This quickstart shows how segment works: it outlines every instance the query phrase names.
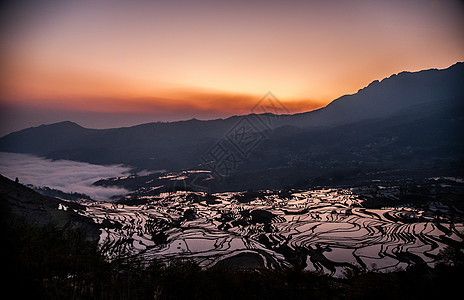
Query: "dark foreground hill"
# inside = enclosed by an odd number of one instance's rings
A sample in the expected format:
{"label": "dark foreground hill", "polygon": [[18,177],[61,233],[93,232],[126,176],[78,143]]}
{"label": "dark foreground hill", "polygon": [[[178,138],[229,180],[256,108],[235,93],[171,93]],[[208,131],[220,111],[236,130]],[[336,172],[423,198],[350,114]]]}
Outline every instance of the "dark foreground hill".
{"label": "dark foreground hill", "polygon": [[61,228],[67,227],[84,229],[88,234],[87,239],[95,241],[98,241],[99,233],[98,226],[91,220],[81,215],[76,211],[86,209],[84,207],[75,202],[70,202],[51,197],[45,196],[19,183],[0,175],[0,199],[2,219],[9,217],[24,221],[30,224],[41,226],[49,224],[54,224]]}

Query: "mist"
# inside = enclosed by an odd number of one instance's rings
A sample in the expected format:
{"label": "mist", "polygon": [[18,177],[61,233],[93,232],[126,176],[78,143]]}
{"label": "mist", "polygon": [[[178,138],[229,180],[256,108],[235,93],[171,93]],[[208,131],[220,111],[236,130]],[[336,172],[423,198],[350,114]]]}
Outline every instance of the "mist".
{"label": "mist", "polygon": [[124,176],[128,175],[131,169],[120,165],[112,165],[108,166],[98,165],[67,160],[51,160],[27,154],[8,153],[0,152],[0,174],[14,180],[17,176],[21,184],[30,184],[39,187],[47,187],[69,193],[77,192],[85,194],[97,201],[110,201],[112,196],[125,195],[130,192],[125,189],[117,187],[104,187],[91,185],[96,181],[105,178]]}

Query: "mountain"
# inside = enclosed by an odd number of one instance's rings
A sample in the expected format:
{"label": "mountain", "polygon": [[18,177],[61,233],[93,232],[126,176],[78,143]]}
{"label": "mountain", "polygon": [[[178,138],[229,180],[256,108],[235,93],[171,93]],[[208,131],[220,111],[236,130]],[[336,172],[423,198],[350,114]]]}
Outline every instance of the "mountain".
{"label": "mountain", "polygon": [[459,62],[454,65],[446,69],[442,70],[433,69],[416,72],[402,72],[391,76],[380,81],[376,80],[371,83],[366,87],[359,90],[356,94],[343,96],[333,101],[324,108],[311,112],[290,116],[291,121],[284,121],[299,126],[335,126],[365,120],[390,116],[394,114],[415,106],[437,101],[445,102],[454,99],[462,99],[464,96],[464,87],[463,83],[464,75],[464,62]]}
{"label": "mountain", "polygon": [[417,72],[404,72],[370,84],[356,93],[338,98],[325,107],[315,111],[291,115],[254,114],[207,121],[193,120],[167,123],[151,123],[130,127],[100,130],[84,128],[72,122],[65,122],[26,129],[0,138],[0,151],[28,153],[55,159],[66,159],[101,164],[127,164],[138,169],[178,171],[186,169],[210,169],[214,167],[215,151],[224,149],[236,158],[228,170],[224,180],[217,183],[218,189],[279,188],[300,182],[304,184],[310,182],[323,184],[333,182],[376,178],[380,176],[424,176],[437,173],[460,173],[463,165],[464,141],[462,131],[464,120],[464,63],[458,63],[444,70],[433,69]]}
{"label": "mountain", "polygon": [[[203,149],[202,144],[209,145],[219,137],[229,128],[233,126],[238,117],[234,117],[224,120],[201,121],[193,119],[186,121],[167,123],[152,123],[124,128],[97,130],[84,128],[72,122],[65,122],[31,128],[10,134],[0,139],[0,151],[33,154],[55,159],[66,159],[101,164],[109,164],[122,163],[134,166],[142,166],[148,169],[156,169],[185,167],[192,155],[201,155],[196,149]],[[183,155],[189,155],[186,159],[182,160]]]}
{"label": "mountain", "polygon": [[98,130],[86,129],[73,122],[67,121],[49,125],[41,125],[10,134],[2,138],[2,151],[10,152],[27,153],[41,155],[51,151],[51,149],[62,148],[67,146],[75,140],[80,138],[89,133],[97,131]]}

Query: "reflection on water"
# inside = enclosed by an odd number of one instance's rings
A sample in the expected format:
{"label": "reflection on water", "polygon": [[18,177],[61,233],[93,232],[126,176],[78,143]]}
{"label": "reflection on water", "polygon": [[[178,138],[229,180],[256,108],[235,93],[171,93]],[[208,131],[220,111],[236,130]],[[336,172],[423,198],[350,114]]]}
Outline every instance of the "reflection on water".
{"label": "reflection on water", "polygon": [[259,256],[264,266],[275,267],[299,264],[310,270],[320,270],[333,275],[340,275],[343,269],[352,267],[390,270],[416,263],[433,264],[440,250],[447,245],[463,240],[464,227],[462,215],[454,214],[452,219],[443,213],[437,214],[433,207],[418,209],[404,206],[376,209],[364,208],[358,195],[343,189],[327,189],[294,193],[289,197],[281,198],[275,193],[268,192],[248,201],[240,201],[240,193],[228,193],[216,194],[216,201],[207,203],[205,194],[184,192],[162,194],[156,197],[145,197],[146,203],[142,205],[134,205],[107,203],[87,203],[85,214],[103,226],[100,242],[103,251],[111,258],[116,249],[167,260],[177,257],[193,258],[205,267],[211,266],[222,260],[230,260],[237,264]]}

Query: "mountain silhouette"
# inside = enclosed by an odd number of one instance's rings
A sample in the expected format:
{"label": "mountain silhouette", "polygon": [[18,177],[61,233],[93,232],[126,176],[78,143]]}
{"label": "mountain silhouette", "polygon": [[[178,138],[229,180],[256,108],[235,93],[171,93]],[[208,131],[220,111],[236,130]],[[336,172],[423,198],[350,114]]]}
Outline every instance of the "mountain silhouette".
{"label": "mountain silhouette", "polygon": [[335,126],[370,119],[386,117],[417,105],[438,101],[444,102],[458,98],[464,97],[464,87],[463,83],[464,75],[464,62],[459,62],[448,68],[443,70],[432,69],[415,72],[403,72],[391,76],[380,81],[377,80],[372,82],[366,87],[359,90],[356,94],[343,96],[333,101],[325,107],[315,111],[289,116],[292,121],[285,120],[285,122],[300,126]]}
{"label": "mountain silhouette", "polygon": [[[464,119],[464,63],[457,63],[446,69],[440,70],[434,69],[415,72],[403,72],[372,83],[352,95],[345,95],[333,101],[325,107],[314,111],[292,115],[256,114],[204,121],[194,119],[185,121],[164,123],[158,122],[129,127],[110,129],[88,129],[71,122],[64,122],[25,129],[0,138],[0,151],[33,154],[54,159],[66,159],[101,164],[125,164],[140,169],[155,170],[164,169],[170,171],[205,168],[205,154],[219,143],[231,141],[231,132],[239,126],[253,131],[254,137],[260,139],[254,144],[248,141],[249,148],[237,148],[243,157],[223,184],[225,188],[258,188],[286,186],[296,182],[349,180],[364,177],[368,174],[395,173],[424,175],[436,172],[460,172],[463,164],[464,142],[462,131]],[[255,177],[266,177],[261,185]]]}

